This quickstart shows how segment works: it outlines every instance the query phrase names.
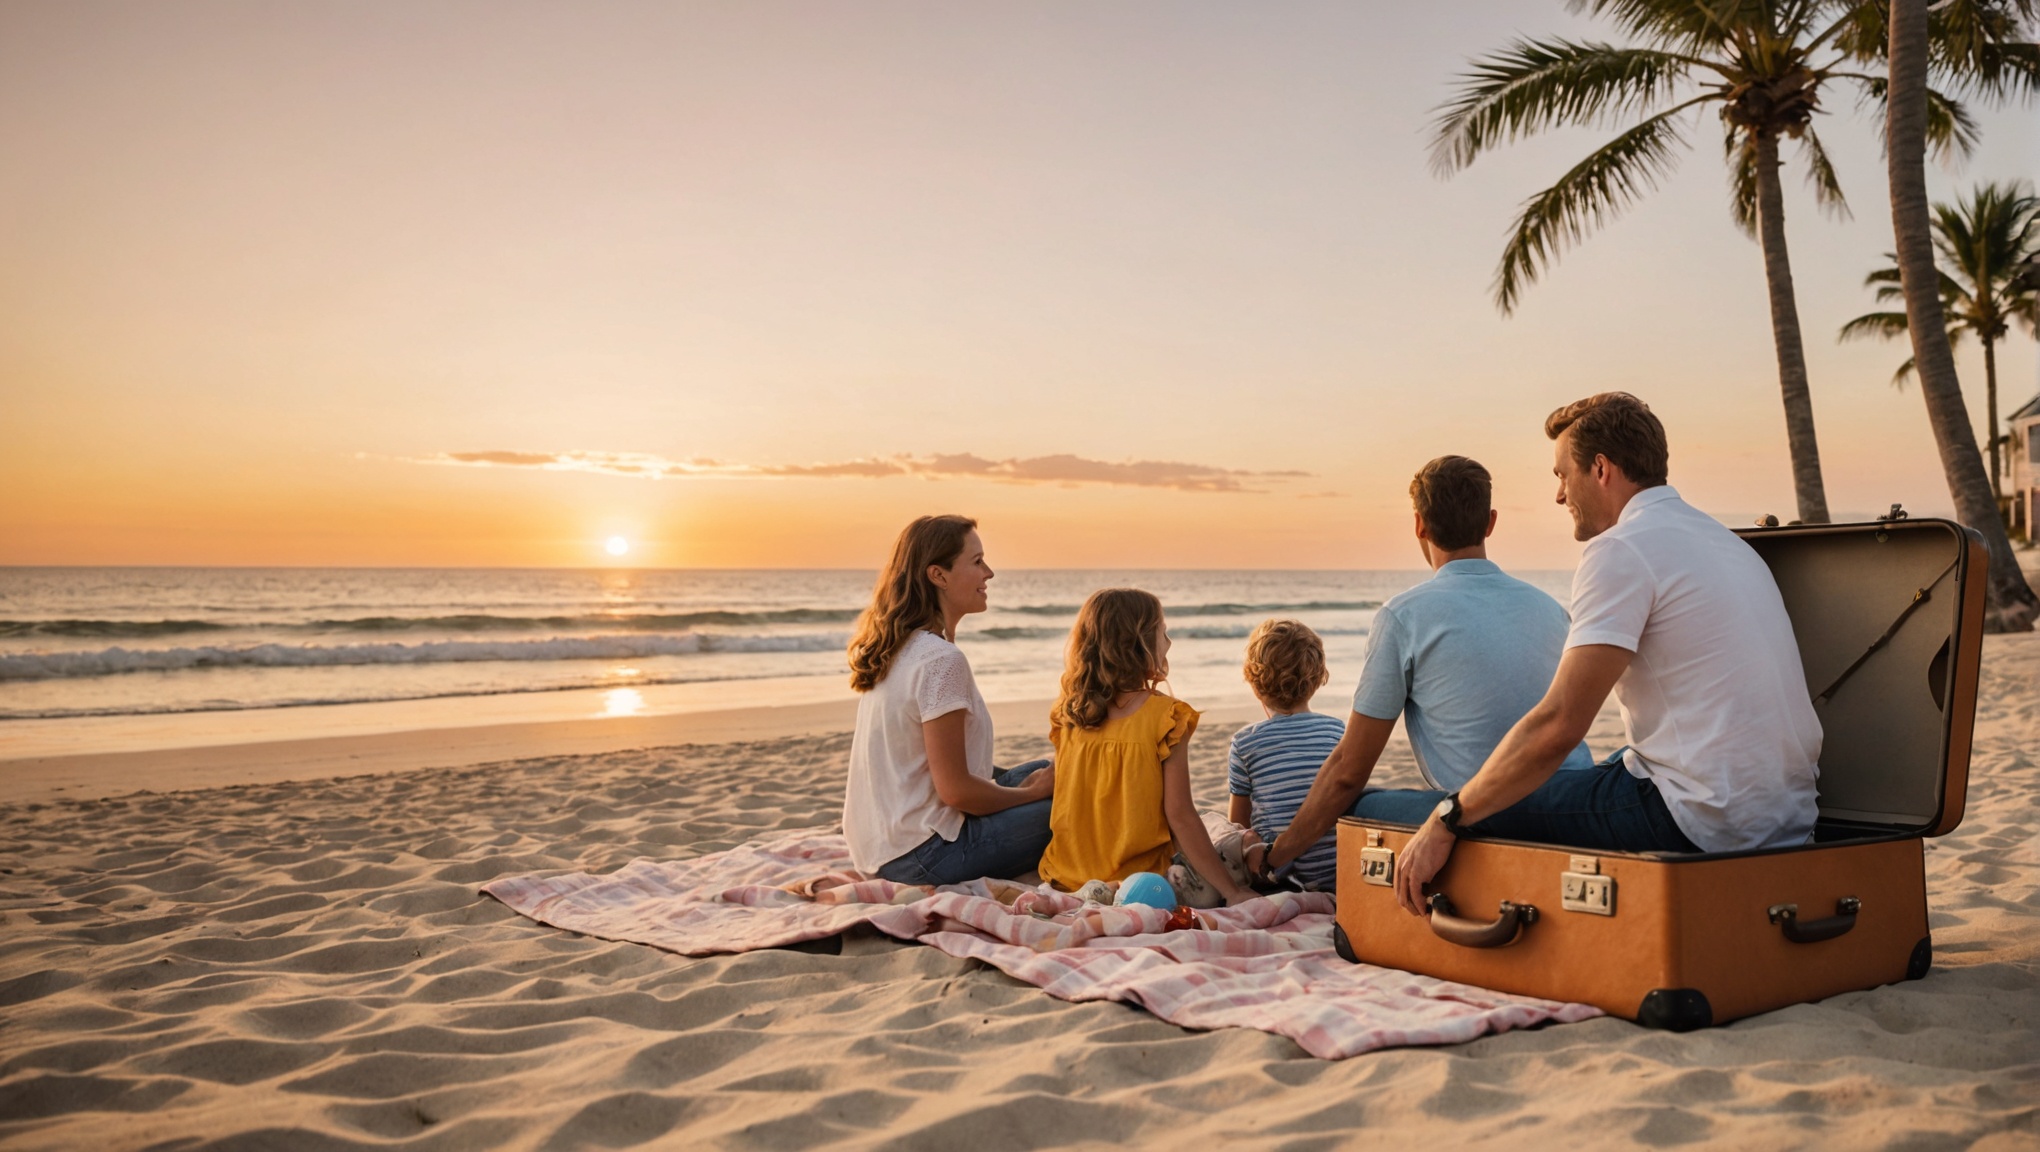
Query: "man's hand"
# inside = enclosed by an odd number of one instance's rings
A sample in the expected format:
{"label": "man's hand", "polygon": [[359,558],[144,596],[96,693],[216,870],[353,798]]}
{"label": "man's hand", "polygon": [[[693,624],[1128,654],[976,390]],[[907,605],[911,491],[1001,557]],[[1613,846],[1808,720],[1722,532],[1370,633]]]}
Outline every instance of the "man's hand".
{"label": "man's hand", "polygon": [[1257,884],[1267,882],[1269,878],[1267,872],[1267,862],[1270,850],[1267,844],[1256,841],[1246,845],[1243,852],[1243,861],[1250,881]]}
{"label": "man's hand", "polygon": [[1448,861],[1457,839],[1434,815],[1428,818],[1397,856],[1395,863],[1395,888],[1398,903],[1413,916],[1427,913],[1424,887],[1436,877]]}

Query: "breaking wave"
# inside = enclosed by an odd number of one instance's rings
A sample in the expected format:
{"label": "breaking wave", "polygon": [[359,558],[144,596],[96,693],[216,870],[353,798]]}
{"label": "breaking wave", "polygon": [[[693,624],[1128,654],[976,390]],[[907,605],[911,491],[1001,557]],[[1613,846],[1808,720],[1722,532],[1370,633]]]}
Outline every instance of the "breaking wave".
{"label": "breaking wave", "polygon": [[688,633],[677,635],[605,635],[520,641],[450,641],[322,646],[267,643],[243,647],[208,646],[134,650],[118,647],[88,652],[0,655],[0,682],[236,667],[294,667],[348,665],[403,665],[495,661],[544,661],[598,659],[626,659],[727,652],[817,652],[843,648],[848,637],[837,634],[757,636]]}
{"label": "breaking wave", "polygon": [[854,622],[861,608],[805,608],[756,611],[713,610],[676,613],[593,614],[524,616],[477,613],[410,617],[389,615],[285,622],[231,623],[199,619],[130,620],[78,619],[0,620],[0,638],[41,636],[145,639],[172,635],[226,631],[242,628],[311,633],[350,632],[381,633],[427,631],[458,632],[618,630],[637,632],[665,632],[707,626],[727,627],[835,624]]}
{"label": "breaking wave", "polygon": [[231,625],[202,620],[179,620],[127,621],[84,619],[52,619],[48,620],[0,620],[0,638],[39,636],[126,638],[144,638],[171,635],[229,630]]}
{"label": "breaking wave", "polygon": [[[0,620],[0,639],[39,637],[139,639],[251,630],[304,634],[440,632],[457,633],[520,632],[681,632],[704,627],[738,628],[768,626],[849,624],[858,618],[861,608],[843,607],[746,611],[712,610],[658,613],[538,615],[475,613],[413,616],[385,615],[288,621],[228,621],[200,619],[121,620],[72,618]],[[1281,603],[1214,603],[1166,607],[1170,618],[1218,617],[1287,612],[1366,611],[1380,607],[1378,600]],[[1035,617],[1073,617],[1080,607],[1071,603],[996,608],[1002,612]],[[1011,627],[983,630],[996,638],[1032,638],[1027,628]]]}

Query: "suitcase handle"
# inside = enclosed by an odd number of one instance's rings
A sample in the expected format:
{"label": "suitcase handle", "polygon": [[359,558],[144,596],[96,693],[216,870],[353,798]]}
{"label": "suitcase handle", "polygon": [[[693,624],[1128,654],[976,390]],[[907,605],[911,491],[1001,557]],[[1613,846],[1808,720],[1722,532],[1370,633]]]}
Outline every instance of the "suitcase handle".
{"label": "suitcase handle", "polygon": [[1794,904],[1780,904],[1771,906],[1767,911],[1770,921],[1779,925],[1786,939],[1797,944],[1815,943],[1835,938],[1848,933],[1855,925],[1861,902],[1856,897],[1844,897],[1837,901],[1837,913],[1834,917],[1802,922],[1798,918],[1798,906]]}
{"label": "suitcase handle", "polygon": [[1429,923],[1435,935],[1451,943],[1468,948],[1495,948],[1513,943],[1525,927],[1537,919],[1538,911],[1534,906],[1502,900],[1497,918],[1489,923],[1460,918],[1445,893],[1433,893],[1429,899],[1430,912]]}

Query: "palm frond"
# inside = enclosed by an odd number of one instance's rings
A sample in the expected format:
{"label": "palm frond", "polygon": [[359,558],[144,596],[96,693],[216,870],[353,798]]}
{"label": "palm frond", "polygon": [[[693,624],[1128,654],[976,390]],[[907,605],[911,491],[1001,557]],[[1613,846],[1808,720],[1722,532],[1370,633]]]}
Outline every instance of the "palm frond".
{"label": "palm frond", "polygon": [[1831,40],[1835,49],[1850,59],[1861,61],[1881,59],[1887,49],[1888,35],[1887,9],[1878,3],[1844,3],[1835,23],[1808,45],[1809,49]]}
{"label": "palm frond", "polygon": [[[1926,91],[1927,101],[1926,143],[1936,159],[1947,160],[1972,154],[1980,138],[1980,131],[1974,119],[1961,103],[1930,86]],[[1861,81],[1864,86],[1866,98],[1877,107],[1880,120],[1884,117],[1888,78],[1870,75],[1836,73],[1840,76]]]}
{"label": "palm frond", "polygon": [[1929,62],[1936,75],[1975,93],[1997,100],[2040,92],[2040,47],[2029,42],[2040,5],[2033,0],[1958,0],[1929,15]]}
{"label": "palm frond", "polygon": [[1747,236],[1754,238],[1757,233],[1757,204],[1756,153],[1752,140],[1732,124],[1724,124],[1724,160],[1730,170],[1731,216],[1738,228]]}
{"label": "palm frond", "polygon": [[1907,382],[1915,370],[1915,357],[1909,357],[1901,363],[1890,379],[1889,383],[1893,388],[1903,391]]}
{"label": "palm frond", "polygon": [[1653,44],[1676,47],[1689,52],[1717,51],[1733,42],[1738,31],[1769,24],[1773,5],[1767,0],[1569,0],[1568,10],[1609,19],[1629,35]]}
{"label": "palm frond", "polygon": [[1963,104],[1929,86],[1926,91],[1927,100],[1926,143],[1936,159],[1945,160],[1972,155],[1980,138],[1980,129]]}
{"label": "palm frond", "polygon": [[[1886,253],[1885,257],[1893,263],[1889,266],[1877,269],[1865,276],[1864,287],[1877,287],[1876,298],[1879,302],[1903,300],[1902,276],[1894,253]],[[1966,297],[1966,292],[1960,283],[1945,271],[1937,267],[1938,288],[1945,302]]]}
{"label": "palm frond", "polygon": [[2005,301],[2004,311],[2007,316],[2020,321],[2029,335],[2040,335],[2040,295],[2028,292]]}
{"label": "palm frond", "polygon": [[[1954,0],[1929,13],[1929,66],[1937,82],[1996,101],[2040,91],[2040,46],[2031,42],[2035,20],[2040,17],[2040,3],[2035,0]],[[1888,3],[1840,0],[1845,6],[1844,27],[1834,42],[1837,49],[1855,61],[1881,63],[1886,57],[1889,33]]]}
{"label": "palm frond", "polygon": [[1439,173],[1448,174],[1471,164],[1480,154],[1502,144],[1560,125],[1591,125],[1613,116],[1642,110],[1666,97],[1695,62],[1672,53],[1553,38],[1544,41],[1520,39],[1501,51],[1474,60],[1459,79],[1457,94],[1439,109],[1433,132],[1432,164]]}
{"label": "palm frond", "polygon": [[1563,251],[1618,214],[1672,170],[1676,163],[1676,148],[1684,143],[1683,131],[1673,117],[1696,102],[1697,98],[1642,121],[1582,160],[1551,186],[1527,201],[1514,226],[1495,278],[1495,302],[1504,315],[1512,312],[1523,290]]}
{"label": "palm frond", "polygon": [[1972,189],[1965,199],[1952,203],[1935,203],[1932,218],[1933,240],[1944,264],[1962,277],[1972,289],[1985,296],[1996,296],[2009,287],[2016,270],[2040,242],[2040,202],[2023,182],[2005,183],[1987,182]]}
{"label": "palm frond", "polygon": [[1872,338],[1890,339],[1907,334],[1910,329],[1907,313],[1900,311],[1869,313],[1855,318],[1842,325],[1836,340],[1840,342]]}
{"label": "palm frond", "polygon": [[1987,44],[1978,49],[1972,71],[1951,73],[1964,78],[1969,86],[1981,94],[1996,100],[2030,96],[2040,91],[2040,44],[2018,43],[2014,44]]}
{"label": "palm frond", "polygon": [[1836,219],[1847,220],[1852,217],[1834,167],[1813,127],[1809,124],[1802,134],[1802,147],[1808,163],[1808,180],[1813,190],[1816,202],[1825,213]]}

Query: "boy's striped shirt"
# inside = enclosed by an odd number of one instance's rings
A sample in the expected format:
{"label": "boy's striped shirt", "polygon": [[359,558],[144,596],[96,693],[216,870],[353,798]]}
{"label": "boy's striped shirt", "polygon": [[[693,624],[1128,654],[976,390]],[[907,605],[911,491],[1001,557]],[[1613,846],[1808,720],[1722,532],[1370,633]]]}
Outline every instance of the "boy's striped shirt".
{"label": "boy's striped shirt", "polygon": [[[1294,819],[1318,773],[1344,733],[1344,722],[1331,716],[1306,711],[1289,715],[1277,715],[1240,729],[1231,740],[1228,769],[1230,793],[1251,799],[1251,825],[1263,840],[1271,844]],[[1332,891],[1336,874],[1336,837],[1329,833],[1296,860],[1293,873],[1308,889]]]}

